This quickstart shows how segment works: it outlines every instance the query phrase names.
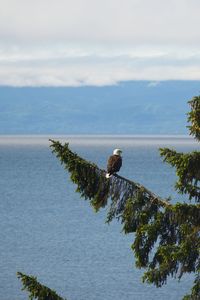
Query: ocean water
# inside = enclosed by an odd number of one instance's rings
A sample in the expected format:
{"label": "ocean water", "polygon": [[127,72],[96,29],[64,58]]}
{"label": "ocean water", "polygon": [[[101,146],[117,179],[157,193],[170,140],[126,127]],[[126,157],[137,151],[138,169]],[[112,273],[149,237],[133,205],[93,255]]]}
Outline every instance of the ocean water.
{"label": "ocean water", "polygon": [[180,281],[169,278],[168,284],[160,288],[142,283],[141,278],[143,271],[135,268],[134,257],[131,247],[134,238],[133,234],[125,235],[121,232],[121,224],[115,221],[109,225],[105,224],[106,214],[106,209],[102,209],[99,213],[95,213],[87,201],[81,199],[79,194],[75,193],[75,187],[70,181],[68,175],[50,149],[48,139],[51,138],[70,143],[72,149],[87,159],[96,163],[101,167],[105,169],[107,158],[115,147],[123,149],[123,166],[119,174],[144,185],[162,197],[172,197],[173,201],[184,201],[184,197],[177,195],[173,188],[176,177],[174,169],[163,163],[158,152],[158,147],[170,147],[182,151],[188,151],[199,150],[199,146],[193,139],[186,137],[145,137],[117,136],[113,137],[65,136],[60,137],[46,136],[20,137],[0,136],[0,168],[1,172],[0,181],[0,276],[0,300],[28,299],[26,292],[21,291],[21,284],[16,275],[17,271],[36,276],[40,282],[55,290],[62,296],[70,300],[131,300],[135,299],[146,300],[179,300],[192,287],[193,275],[186,275]]}

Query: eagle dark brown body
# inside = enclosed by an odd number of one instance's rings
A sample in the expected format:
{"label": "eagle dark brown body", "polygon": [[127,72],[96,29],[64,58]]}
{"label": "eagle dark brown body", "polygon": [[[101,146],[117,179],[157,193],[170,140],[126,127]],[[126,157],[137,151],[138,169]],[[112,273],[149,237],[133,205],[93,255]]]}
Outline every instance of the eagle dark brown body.
{"label": "eagle dark brown body", "polygon": [[107,163],[107,172],[106,177],[108,178],[113,174],[119,171],[122,165],[122,157],[120,155],[114,154],[110,156]]}

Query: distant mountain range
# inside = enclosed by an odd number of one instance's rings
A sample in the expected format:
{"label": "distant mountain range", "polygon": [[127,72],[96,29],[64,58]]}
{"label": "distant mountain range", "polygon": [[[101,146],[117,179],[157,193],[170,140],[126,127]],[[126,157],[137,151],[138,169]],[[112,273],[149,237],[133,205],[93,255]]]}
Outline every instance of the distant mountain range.
{"label": "distant mountain range", "polygon": [[200,81],[163,81],[159,82],[139,81],[131,81],[129,82],[122,82],[117,85],[98,87],[91,86],[81,87],[43,87],[33,88],[25,87],[21,88],[9,87],[0,87],[0,134],[108,134],[187,134],[186,124],[187,118],[186,114],[189,110],[189,106],[186,102],[194,96],[200,94]]}

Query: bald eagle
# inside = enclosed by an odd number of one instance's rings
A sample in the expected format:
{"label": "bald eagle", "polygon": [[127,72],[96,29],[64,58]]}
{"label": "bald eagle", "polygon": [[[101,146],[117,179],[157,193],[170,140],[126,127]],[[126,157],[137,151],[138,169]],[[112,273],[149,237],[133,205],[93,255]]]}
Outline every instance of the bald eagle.
{"label": "bald eagle", "polygon": [[121,155],[122,151],[120,149],[116,149],[113,151],[113,155],[110,156],[107,163],[107,171],[106,178],[108,178],[113,174],[119,171],[122,165],[122,159]]}

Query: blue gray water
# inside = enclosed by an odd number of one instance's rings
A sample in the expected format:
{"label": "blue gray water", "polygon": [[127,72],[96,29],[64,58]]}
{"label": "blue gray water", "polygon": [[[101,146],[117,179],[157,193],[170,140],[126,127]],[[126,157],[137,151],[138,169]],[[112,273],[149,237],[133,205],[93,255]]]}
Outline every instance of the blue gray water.
{"label": "blue gray water", "polygon": [[[105,224],[106,213],[105,209],[96,214],[87,201],[80,199],[80,195],[74,192],[76,187],[71,183],[67,174],[49,148],[48,137],[1,137],[0,138],[0,168],[1,172],[0,181],[0,227],[0,300],[27,299],[27,293],[21,291],[21,284],[16,277],[16,272],[18,271],[37,276],[39,281],[55,290],[62,296],[70,300],[123,300],[131,300],[135,299],[146,300],[179,300],[192,286],[193,275],[185,275],[180,282],[174,279],[169,279],[168,284],[159,289],[153,286],[141,283],[142,270],[135,269],[134,262],[134,257],[130,247],[133,240],[133,235],[124,235],[121,231],[120,223],[114,222],[109,225]],[[177,196],[173,189],[175,174],[173,169],[163,163],[159,156],[158,148],[164,146],[174,147],[180,151],[191,151],[200,148],[192,139],[180,137],[126,137],[55,137],[63,141],[69,141],[73,150],[104,168],[107,158],[115,147],[123,148],[123,165],[120,174],[141,183],[164,198],[170,196],[177,200],[183,201],[183,197]]]}

